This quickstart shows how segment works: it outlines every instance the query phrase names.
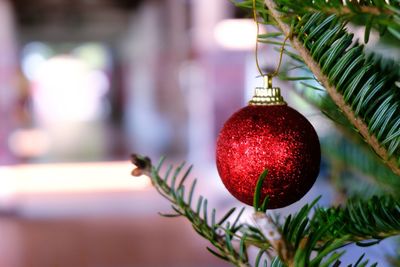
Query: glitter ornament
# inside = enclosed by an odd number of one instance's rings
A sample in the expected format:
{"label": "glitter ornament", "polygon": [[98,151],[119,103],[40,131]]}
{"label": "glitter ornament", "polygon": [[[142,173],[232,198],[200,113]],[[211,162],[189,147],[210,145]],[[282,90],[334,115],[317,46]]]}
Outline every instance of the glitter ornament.
{"label": "glitter ornament", "polygon": [[254,193],[258,178],[264,170],[268,168],[268,174],[261,190],[261,202],[267,194],[270,198],[268,208],[273,209],[287,206],[299,200],[309,191],[318,176],[321,156],[319,140],[314,128],[306,118],[295,110],[287,106],[280,94],[280,88],[272,88],[271,79],[267,77],[264,88],[256,88],[255,95],[248,105],[232,115],[224,125],[217,140],[216,157],[217,169],[224,184],[230,193],[239,200],[252,206]]}

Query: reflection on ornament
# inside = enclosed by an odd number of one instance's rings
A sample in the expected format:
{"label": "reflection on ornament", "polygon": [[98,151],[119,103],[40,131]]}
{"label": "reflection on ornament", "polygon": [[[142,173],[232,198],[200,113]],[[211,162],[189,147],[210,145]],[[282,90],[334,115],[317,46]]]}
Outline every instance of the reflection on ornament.
{"label": "reflection on ornament", "polygon": [[304,116],[295,110],[287,106],[280,94],[279,88],[273,88],[269,81],[266,88],[256,88],[256,94],[247,106],[234,113],[224,125],[218,137],[216,153],[216,158],[218,171],[224,184],[231,194],[239,200],[252,206],[254,192],[258,178],[264,169],[268,169],[268,175],[263,185],[261,201],[268,194],[270,199],[268,208],[272,209],[284,207],[297,201],[309,191],[318,176],[321,156],[319,140],[313,127]]}

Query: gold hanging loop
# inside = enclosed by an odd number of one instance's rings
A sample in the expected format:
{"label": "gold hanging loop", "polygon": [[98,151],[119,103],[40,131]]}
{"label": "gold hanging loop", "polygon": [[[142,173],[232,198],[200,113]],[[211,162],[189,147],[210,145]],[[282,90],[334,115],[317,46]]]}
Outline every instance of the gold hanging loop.
{"label": "gold hanging loop", "polygon": [[264,74],[259,64],[258,57],[258,38],[260,29],[259,23],[257,19],[256,2],[256,0],[253,0],[253,18],[256,24],[257,31],[256,32],[256,36],[255,53],[255,59],[257,68],[261,76],[264,76]]}
{"label": "gold hanging loop", "polygon": [[284,40],[280,49],[280,52],[279,59],[277,67],[273,73],[265,75],[262,70],[259,63],[258,54],[259,49],[258,44],[258,38],[260,30],[260,26],[257,17],[256,4],[256,0],[253,0],[253,18],[256,24],[257,30],[256,41],[255,52],[255,56],[256,66],[258,70],[258,71],[262,77],[268,76],[272,77],[270,79],[273,77],[276,77],[279,73],[282,62],[283,56],[284,51],[287,40],[290,38],[290,35],[286,36]]}

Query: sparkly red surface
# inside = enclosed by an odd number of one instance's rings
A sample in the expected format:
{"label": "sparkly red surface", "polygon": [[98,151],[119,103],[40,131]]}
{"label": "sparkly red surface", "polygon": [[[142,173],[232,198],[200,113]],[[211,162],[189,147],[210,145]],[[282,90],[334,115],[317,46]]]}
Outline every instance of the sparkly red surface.
{"label": "sparkly red surface", "polygon": [[321,156],[319,140],[314,128],[302,114],[287,106],[246,106],[231,116],[225,124],[219,135],[217,142],[216,157],[217,169],[224,184],[231,194],[239,200],[252,206],[255,188],[258,178],[265,168],[269,170],[268,175],[263,185],[262,192],[263,196],[261,200],[268,194],[270,199],[268,208],[272,209],[284,207],[297,201],[309,191],[318,176]]}

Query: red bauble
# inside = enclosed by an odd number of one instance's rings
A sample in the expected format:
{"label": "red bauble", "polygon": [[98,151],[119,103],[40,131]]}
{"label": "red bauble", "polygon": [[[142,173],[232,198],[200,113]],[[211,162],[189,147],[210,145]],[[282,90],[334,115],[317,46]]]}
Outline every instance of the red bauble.
{"label": "red bauble", "polygon": [[262,188],[262,200],[267,194],[271,198],[267,208],[271,209],[284,207],[297,201],[309,191],[318,176],[321,156],[319,140],[314,128],[303,115],[286,105],[249,105],[236,112],[225,124],[218,137],[216,153],[216,161],[219,174],[224,184],[231,194],[239,200],[247,204],[252,205],[257,180],[264,169],[268,169],[268,174]]}

